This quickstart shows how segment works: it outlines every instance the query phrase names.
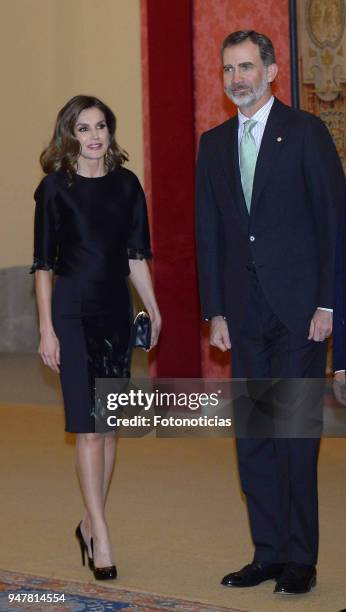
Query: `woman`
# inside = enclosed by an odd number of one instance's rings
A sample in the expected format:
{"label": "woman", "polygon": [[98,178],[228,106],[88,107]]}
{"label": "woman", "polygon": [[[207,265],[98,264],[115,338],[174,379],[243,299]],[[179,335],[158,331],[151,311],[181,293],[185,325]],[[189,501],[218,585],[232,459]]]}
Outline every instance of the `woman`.
{"label": "woman", "polygon": [[[161,320],[146,260],[151,257],[146,206],[144,194],[137,177],[122,165],[128,158],[115,141],[116,120],[111,110],[97,98],[79,95],[71,99],[59,112],[53,136],[40,158],[45,175],[36,191],[34,263],[31,270],[35,275],[36,296],[38,305],[41,338],[39,352],[45,364],[60,375],[64,400],[66,431],[77,433],[77,469],[86,509],[86,516],[75,531],[81,548],[83,564],[87,552],[90,568],[97,579],[115,579],[117,574],[113,560],[105,513],[105,502],[114,464],[116,439],[114,432],[97,433],[95,426],[94,389],[96,377],[129,377],[131,328],[133,317],[127,281],[128,274],[151,317],[152,329],[151,346],[155,346],[160,332]],[[53,290],[50,269],[56,273],[56,281]]]}

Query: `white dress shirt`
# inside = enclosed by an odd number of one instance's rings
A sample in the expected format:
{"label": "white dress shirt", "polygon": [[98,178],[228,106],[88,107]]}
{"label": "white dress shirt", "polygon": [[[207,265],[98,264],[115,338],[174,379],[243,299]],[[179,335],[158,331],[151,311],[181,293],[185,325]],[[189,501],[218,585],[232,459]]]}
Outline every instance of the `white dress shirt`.
{"label": "white dress shirt", "polygon": [[[271,109],[274,102],[274,96],[271,96],[269,100],[250,118],[257,122],[255,126],[251,129],[251,134],[254,138],[258,152],[259,150],[269,114]],[[244,123],[250,119],[247,117],[238,109],[238,146],[240,142],[243,135],[244,127]]]}

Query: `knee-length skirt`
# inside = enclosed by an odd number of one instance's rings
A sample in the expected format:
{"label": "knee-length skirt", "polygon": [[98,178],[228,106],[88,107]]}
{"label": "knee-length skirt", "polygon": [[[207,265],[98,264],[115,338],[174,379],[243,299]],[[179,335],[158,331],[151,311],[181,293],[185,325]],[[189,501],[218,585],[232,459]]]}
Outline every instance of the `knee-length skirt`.
{"label": "knee-length skirt", "polygon": [[95,378],[130,378],[132,304],[126,277],[117,278],[111,281],[79,281],[69,277],[57,276],[53,290],[52,303],[52,312],[53,326],[60,344],[60,377],[64,402],[66,431],[77,433],[95,433]]}

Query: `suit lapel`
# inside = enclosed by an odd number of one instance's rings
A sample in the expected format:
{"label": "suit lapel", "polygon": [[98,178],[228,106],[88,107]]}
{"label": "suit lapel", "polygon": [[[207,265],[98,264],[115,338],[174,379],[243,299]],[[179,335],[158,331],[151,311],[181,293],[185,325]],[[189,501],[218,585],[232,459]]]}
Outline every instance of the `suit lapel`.
{"label": "suit lapel", "polygon": [[285,131],[286,113],[284,111],[285,107],[282,103],[275,99],[267,121],[258,155],[255,172],[252,195],[251,208],[251,216],[255,214],[259,198],[268,180],[275,172],[275,166],[280,156],[285,143]]}
{"label": "suit lapel", "polygon": [[248,223],[249,217],[242,189],[239,165],[238,140],[238,118],[236,115],[226,124],[225,137],[220,143],[221,163],[225,178],[230,191],[230,195],[244,221]]}
{"label": "suit lapel", "polygon": [[[253,187],[251,207],[251,217],[255,214],[259,198],[266,184],[270,177],[275,171],[275,165],[280,156],[285,143],[287,112],[285,105],[275,98],[274,102],[267,121],[263,136],[257,160]],[[225,124],[225,129],[224,136],[219,142],[219,157],[230,196],[245,224],[248,225],[249,219],[249,214],[247,209],[242,187],[239,164],[238,131],[238,117],[237,115]]]}

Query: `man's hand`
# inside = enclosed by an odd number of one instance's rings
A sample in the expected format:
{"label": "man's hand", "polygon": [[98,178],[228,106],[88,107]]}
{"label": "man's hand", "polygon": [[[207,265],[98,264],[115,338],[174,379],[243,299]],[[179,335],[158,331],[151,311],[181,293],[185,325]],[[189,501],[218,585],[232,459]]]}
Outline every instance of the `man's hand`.
{"label": "man's hand", "polygon": [[210,336],[210,344],[218,348],[224,352],[231,348],[231,343],[229,335],[227,323],[222,316],[216,316],[211,319]]}
{"label": "man's hand", "polygon": [[314,314],[312,319],[310,325],[308,340],[313,340],[317,342],[324,341],[332,333],[333,313],[319,309],[317,309]]}
{"label": "man's hand", "polygon": [[336,398],[339,403],[343,405],[346,405],[346,380],[345,371],[339,371],[341,372],[336,372],[334,375],[333,386],[333,390]]}

